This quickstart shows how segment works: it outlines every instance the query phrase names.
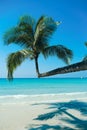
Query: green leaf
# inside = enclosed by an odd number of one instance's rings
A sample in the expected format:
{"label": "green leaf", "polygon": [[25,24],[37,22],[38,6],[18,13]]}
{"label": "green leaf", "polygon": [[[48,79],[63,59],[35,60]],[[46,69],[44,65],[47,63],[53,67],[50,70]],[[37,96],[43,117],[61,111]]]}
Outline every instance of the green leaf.
{"label": "green leaf", "polygon": [[84,43],[87,48],[87,42]]}
{"label": "green leaf", "polygon": [[34,24],[33,19],[27,16],[26,17],[22,17],[20,22],[19,22],[17,26],[10,29],[5,33],[3,39],[4,37],[4,43],[8,45],[14,43],[15,43],[22,46],[28,47],[32,46],[32,42],[34,41],[34,32],[33,28]]}
{"label": "green leaf", "polygon": [[85,56],[82,61],[87,61],[87,56]]}
{"label": "green leaf", "polygon": [[35,20],[30,16],[25,15],[21,17],[20,18],[18,25],[20,26],[24,26],[24,24],[25,24],[31,27],[31,28],[34,27],[35,23]]}
{"label": "green leaf", "polygon": [[42,43],[45,44],[43,43],[48,43],[48,41],[50,37],[54,32],[57,28],[56,22],[51,18],[49,17],[41,16],[37,23],[35,31],[34,40],[35,38],[34,45],[37,44]]}
{"label": "green leaf", "polygon": [[30,50],[22,50],[14,53],[11,53],[8,57],[7,62],[8,74],[8,78],[9,80],[13,78],[13,73],[16,68],[27,58],[31,58],[29,59],[34,58],[33,52]]}
{"label": "green leaf", "polygon": [[73,55],[71,50],[67,48],[62,45],[54,45],[56,46],[52,46],[45,48],[43,52],[42,52],[45,58],[47,58],[49,56],[56,56],[61,59],[67,64],[69,64],[70,60],[71,60]]}

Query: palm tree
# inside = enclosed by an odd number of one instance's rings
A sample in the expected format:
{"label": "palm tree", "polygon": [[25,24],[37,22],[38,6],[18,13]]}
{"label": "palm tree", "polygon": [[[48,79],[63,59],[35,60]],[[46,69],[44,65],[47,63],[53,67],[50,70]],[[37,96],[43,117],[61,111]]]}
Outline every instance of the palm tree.
{"label": "palm tree", "polygon": [[50,46],[49,43],[49,39],[53,33],[54,33],[57,28],[57,26],[61,23],[59,22],[55,22],[52,18],[43,16],[41,16],[37,22],[36,24],[35,21],[32,17],[28,16],[24,16],[22,17],[21,17],[17,25],[14,27],[8,30],[4,35],[4,43],[7,45],[14,43],[18,45],[22,46],[23,49],[19,51],[12,53],[8,56],[7,62],[8,74],[8,78],[11,79],[13,78],[13,73],[16,68],[26,59],[28,59],[35,60],[36,72],[38,77],[40,77],[40,74],[38,64],[38,58],[40,54],[44,54],[43,55],[46,59],[48,56],[52,56],[54,55],[61,59],[66,63],[68,64],[70,60],[72,57],[72,51],[64,46],[62,45],[58,45]]}

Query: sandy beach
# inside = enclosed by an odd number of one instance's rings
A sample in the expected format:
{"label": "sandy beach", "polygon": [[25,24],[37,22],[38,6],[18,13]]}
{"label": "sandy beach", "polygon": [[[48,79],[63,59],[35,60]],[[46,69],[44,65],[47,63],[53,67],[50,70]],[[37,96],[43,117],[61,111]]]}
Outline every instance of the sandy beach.
{"label": "sandy beach", "polygon": [[0,104],[0,130],[67,130],[86,130],[87,126],[87,99],[85,98],[86,99],[78,100],[72,100],[72,101],[68,99],[67,101],[63,101],[57,102],[58,101],[53,102],[49,102],[37,103],[33,102],[21,103],[13,103]]}
{"label": "sandy beach", "polygon": [[82,79],[51,79],[51,81],[48,79],[43,79],[45,80],[39,79],[15,79],[12,83],[8,82],[4,79],[1,80],[0,89],[0,130],[87,130],[87,81],[86,79],[80,80]]}

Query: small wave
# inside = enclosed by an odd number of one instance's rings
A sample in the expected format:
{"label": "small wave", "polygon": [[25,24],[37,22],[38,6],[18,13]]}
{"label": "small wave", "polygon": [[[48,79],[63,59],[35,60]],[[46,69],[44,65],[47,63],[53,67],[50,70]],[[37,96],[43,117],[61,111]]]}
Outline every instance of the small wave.
{"label": "small wave", "polygon": [[5,99],[9,98],[13,98],[17,99],[24,98],[29,98],[42,97],[48,97],[61,96],[74,96],[77,95],[77,96],[81,95],[79,96],[83,95],[87,95],[87,92],[73,92],[71,93],[65,93],[51,94],[42,94],[28,95],[8,95],[0,96],[0,99],[4,99],[7,98]]}
{"label": "small wave", "polygon": [[9,98],[18,98],[16,99],[21,98],[25,98],[30,96],[28,95],[7,95],[3,96],[0,96],[0,99]]}

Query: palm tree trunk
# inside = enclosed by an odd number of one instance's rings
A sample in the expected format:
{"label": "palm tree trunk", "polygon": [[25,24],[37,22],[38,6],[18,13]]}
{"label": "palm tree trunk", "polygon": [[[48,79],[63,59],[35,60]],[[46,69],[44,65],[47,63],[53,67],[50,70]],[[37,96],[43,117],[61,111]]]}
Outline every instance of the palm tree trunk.
{"label": "palm tree trunk", "polygon": [[39,74],[40,76],[39,72],[38,61],[38,57],[39,56],[35,57],[35,61],[36,73],[39,79]]}
{"label": "palm tree trunk", "polygon": [[63,67],[52,70],[51,71],[39,74],[39,77],[43,77],[50,76],[58,74],[62,74],[74,72],[82,71],[87,70],[87,61],[83,61],[81,62],[77,62],[79,63],[72,64],[68,66]]}

